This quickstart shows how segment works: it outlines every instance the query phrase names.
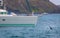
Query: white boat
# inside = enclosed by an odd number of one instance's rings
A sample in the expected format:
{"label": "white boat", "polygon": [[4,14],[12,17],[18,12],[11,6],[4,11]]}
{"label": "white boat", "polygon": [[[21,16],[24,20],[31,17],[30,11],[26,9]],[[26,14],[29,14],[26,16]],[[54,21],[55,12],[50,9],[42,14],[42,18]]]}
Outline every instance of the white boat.
{"label": "white boat", "polygon": [[0,9],[0,26],[32,26],[36,25],[37,21],[37,18],[39,17],[35,16],[19,16],[7,15],[6,11],[7,12],[8,11],[3,10],[1,11]]}

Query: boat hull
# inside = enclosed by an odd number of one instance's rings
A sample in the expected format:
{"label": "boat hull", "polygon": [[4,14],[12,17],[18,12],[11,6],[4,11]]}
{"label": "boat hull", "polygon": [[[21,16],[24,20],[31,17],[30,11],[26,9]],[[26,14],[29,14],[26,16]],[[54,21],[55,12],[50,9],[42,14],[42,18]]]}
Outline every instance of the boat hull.
{"label": "boat hull", "polygon": [[37,20],[37,16],[0,16],[0,26],[32,26],[36,25]]}

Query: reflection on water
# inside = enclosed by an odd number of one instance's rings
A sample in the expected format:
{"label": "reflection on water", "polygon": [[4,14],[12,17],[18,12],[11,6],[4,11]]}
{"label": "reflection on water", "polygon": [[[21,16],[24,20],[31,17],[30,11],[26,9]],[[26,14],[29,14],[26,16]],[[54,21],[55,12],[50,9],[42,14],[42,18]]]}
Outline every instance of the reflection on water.
{"label": "reflection on water", "polygon": [[60,38],[60,14],[49,14],[47,15],[39,16],[37,24],[35,27],[0,27],[0,38]]}

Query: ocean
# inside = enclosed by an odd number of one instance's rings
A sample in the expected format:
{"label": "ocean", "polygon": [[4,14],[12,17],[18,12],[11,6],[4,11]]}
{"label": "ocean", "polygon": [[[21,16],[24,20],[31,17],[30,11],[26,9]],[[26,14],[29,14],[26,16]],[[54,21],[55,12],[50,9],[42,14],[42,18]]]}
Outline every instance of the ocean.
{"label": "ocean", "polygon": [[0,27],[0,38],[60,38],[60,14],[45,14],[47,15],[38,16],[37,24],[34,26],[18,26],[20,27],[16,26],[15,27],[13,26],[9,26],[11,27],[7,26],[4,26]]}

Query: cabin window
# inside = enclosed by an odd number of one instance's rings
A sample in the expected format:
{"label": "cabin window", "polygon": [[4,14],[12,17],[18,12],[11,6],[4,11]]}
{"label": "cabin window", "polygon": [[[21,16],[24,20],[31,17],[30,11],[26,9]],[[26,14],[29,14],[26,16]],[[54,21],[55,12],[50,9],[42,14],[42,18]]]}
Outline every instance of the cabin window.
{"label": "cabin window", "polygon": [[0,14],[8,14],[5,12],[0,12]]}

